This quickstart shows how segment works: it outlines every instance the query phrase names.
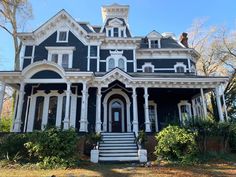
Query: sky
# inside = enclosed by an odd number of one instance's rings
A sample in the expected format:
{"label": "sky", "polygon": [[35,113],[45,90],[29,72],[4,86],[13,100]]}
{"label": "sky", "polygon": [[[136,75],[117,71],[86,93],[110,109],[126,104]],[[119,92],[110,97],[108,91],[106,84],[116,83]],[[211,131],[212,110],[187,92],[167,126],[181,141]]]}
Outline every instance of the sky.
{"label": "sky", "polygon": [[[130,6],[129,13],[129,24],[131,32],[133,36],[144,36],[153,30],[155,30],[161,33],[166,32],[173,32],[178,38],[181,33],[189,29],[194,20],[203,18],[208,19],[206,24],[207,26],[216,25],[222,25],[229,29],[236,29],[236,0],[29,0],[32,5],[33,11],[33,18],[28,21],[24,29],[24,32],[30,32],[34,30],[44,23],[62,9],[64,9],[74,18],[78,21],[88,22],[93,25],[102,25],[101,9],[102,5],[109,5],[115,3]],[[5,70],[13,70],[14,50],[12,40],[9,34],[0,29],[0,71]]]}

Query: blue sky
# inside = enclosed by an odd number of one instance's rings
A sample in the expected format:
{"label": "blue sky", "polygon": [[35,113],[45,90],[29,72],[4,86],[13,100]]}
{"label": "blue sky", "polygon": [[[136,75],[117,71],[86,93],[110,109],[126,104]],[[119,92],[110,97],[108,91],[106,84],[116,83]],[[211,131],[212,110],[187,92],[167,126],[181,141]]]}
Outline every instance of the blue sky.
{"label": "blue sky", "polygon": [[[203,18],[208,18],[207,25],[223,25],[230,29],[236,29],[236,0],[197,0],[193,1],[187,0],[115,0],[117,1],[109,0],[31,0],[34,18],[28,22],[25,28],[25,31],[30,32],[38,27],[62,9],[64,9],[72,15],[76,19],[79,21],[86,21],[93,25],[102,25],[101,8],[102,5],[109,5],[113,3],[126,4],[130,6],[129,21],[130,28],[133,36],[141,36],[147,34],[154,29],[159,32],[174,32],[178,38],[180,33],[187,30],[191,25],[194,19]],[[10,36],[0,28],[0,70],[13,70],[13,65],[14,51],[12,42]]]}

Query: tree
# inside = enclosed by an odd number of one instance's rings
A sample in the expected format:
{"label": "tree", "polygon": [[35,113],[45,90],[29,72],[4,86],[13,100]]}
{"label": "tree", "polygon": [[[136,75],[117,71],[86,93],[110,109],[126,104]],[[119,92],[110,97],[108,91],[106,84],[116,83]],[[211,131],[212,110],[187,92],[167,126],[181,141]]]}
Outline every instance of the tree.
{"label": "tree", "polygon": [[13,40],[14,47],[15,51],[15,56],[14,60],[15,64],[15,70],[19,70],[20,68],[20,53],[22,46],[22,42],[18,39],[17,34],[20,30],[23,31],[24,29],[25,24],[31,17],[32,19],[32,8],[30,3],[26,0],[0,0],[0,27],[8,33],[10,34]]}
{"label": "tree", "polygon": [[[235,80],[236,74],[236,35],[235,31],[229,32],[224,27],[214,26],[206,27],[206,19],[199,19],[194,21],[191,27],[188,31],[189,35],[189,46],[195,49],[199,52],[201,56],[197,63],[197,67],[199,74],[207,76],[229,76],[229,81],[225,88],[225,94],[227,106],[227,110],[231,118],[236,119],[236,78]],[[211,101],[212,105],[211,112],[214,117],[218,117],[217,115],[217,111],[214,96],[214,92],[210,92]]]}

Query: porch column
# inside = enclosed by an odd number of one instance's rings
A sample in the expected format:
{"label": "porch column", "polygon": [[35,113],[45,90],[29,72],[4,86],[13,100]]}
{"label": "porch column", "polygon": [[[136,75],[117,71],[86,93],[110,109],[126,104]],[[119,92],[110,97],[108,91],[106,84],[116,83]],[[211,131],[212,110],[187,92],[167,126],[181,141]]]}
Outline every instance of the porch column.
{"label": "porch column", "polygon": [[87,120],[87,108],[86,104],[88,104],[87,99],[88,98],[87,95],[88,94],[87,83],[85,82],[83,82],[83,90],[81,91],[82,93],[81,108],[80,126],[80,130],[78,131],[82,132],[86,132],[88,131],[87,124],[88,123]]}
{"label": "porch column", "polygon": [[48,122],[48,114],[50,97],[51,96],[48,95],[44,96],[44,103],[43,107],[42,122],[41,128],[43,131],[46,127]]}
{"label": "porch column", "polygon": [[102,95],[101,92],[101,88],[100,85],[97,89],[96,105],[96,132],[100,133],[101,131],[101,123],[102,125],[101,118],[101,99]]}
{"label": "porch column", "polygon": [[69,82],[67,82],[66,98],[66,103],[65,116],[64,121],[63,119],[64,127],[62,127],[66,130],[69,129],[69,120],[70,122],[69,117],[70,103],[71,89],[71,83]]}
{"label": "porch column", "polygon": [[151,132],[151,130],[150,125],[151,125],[149,117],[149,113],[148,100],[149,95],[148,94],[148,88],[146,87],[144,88],[144,92],[145,106],[145,131],[147,132]]}
{"label": "porch column", "polygon": [[204,118],[207,118],[207,110],[205,98],[204,93],[202,87],[200,90],[201,93],[202,103],[203,108]]}
{"label": "porch column", "polygon": [[219,89],[221,88],[218,87],[216,88],[215,89],[216,99],[218,111],[219,116],[219,120],[223,122],[224,120],[223,111],[222,110],[222,106],[220,98],[220,93]]}
{"label": "porch column", "polygon": [[138,129],[138,119],[137,104],[137,99],[136,88],[134,87],[132,88],[133,92],[132,96],[133,102],[133,132],[135,132],[136,136],[139,130]]}
{"label": "porch column", "polygon": [[224,91],[222,96],[223,100],[223,105],[226,119],[228,122],[228,114],[226,104]]}
{"label": "porch column", "polygon": [[193,99],[191,101],[192,103],[192,107],[194,119],[196,116],[196,109],[195,100]]}
{"label": "porch column", "polygon": [[0,119],[1,121],[1,116],[3,104],[5,91],[5,83],[1,82],[0,83],[0,87],[1,85],[0,90]]}
{"label": "porch column", "polygon": [[21,129],[21,119],[23,106],[24,100],[24,96],[25,92],[24,91],[25,84],[23,81],[20,85],[19,95],[18,106],[17,111],[16,118],[14,122],[14,125],[13,132],[19,132],[21,131],[20,127]]}

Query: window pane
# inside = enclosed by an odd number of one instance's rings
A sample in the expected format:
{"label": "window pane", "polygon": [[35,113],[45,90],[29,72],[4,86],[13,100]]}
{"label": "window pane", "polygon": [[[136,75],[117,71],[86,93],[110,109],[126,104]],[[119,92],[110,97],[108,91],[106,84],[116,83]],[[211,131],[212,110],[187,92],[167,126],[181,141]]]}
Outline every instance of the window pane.
{"label": "window pane", "polygon": [[108,69],[108,70],[112,70],[115,66],[115,61],[112,57],[110,60],[109,58]]}
{"label": "window pane", "polygon": [[48,126],[55,126],[56,122],[57,106],[57,98],[56,96],[52,96],[51,98],[50,96],[49,103],[48,118]]}
{"label": "window pane", "polygon": [[152,40],[151,43],[151,48],[158,48],[158,40]]}
{"label": "window pane", "polygon": [[114,121],[119,121],[119,112],[114,112]]}
{"label": "window pane", "polygon": [[63,54],[62,57],[62,67],[64,68],[68,68],[69,66],[69,55],[67,54]]}
{"label": "window pane", "polygon": [[121,33],[121,37],[124,37],[124,31],[122,29]]}
{"label": "window pane", "polygon": [[37,97],[36,100],[35,112],[34,125],[34,130],[41,130],[42,120],[43,111],[44,97],[40,96],[42,97]]}
{"label": "window pane", "polygon": [[59,41],[66,41],[67,37],[67,32],[65,31],[60,31],[59,34]]}
{"label": "window pane", "polygon": [[90,56],[95,57],[97,56],[97,46],[91,46],[90,49]]}
{"label": "window pane", "polygon": [[125,66],[124,59],[120,58],[118,61],[118,67],[123,70],[125,70]]}
{"label": "window pane", "polygon": [[111,37],[111,30],[108,30],[108,37]]}
{"label": "window pane", "polygon": [[52,62],[58,63],[58,54],[52,54],[51,59]]}
{"label": "window pane", "polygon": [[118,37],[118,28],[114,28],[113,31],[114,29],[113,33],[114,31],[114,37]]}

